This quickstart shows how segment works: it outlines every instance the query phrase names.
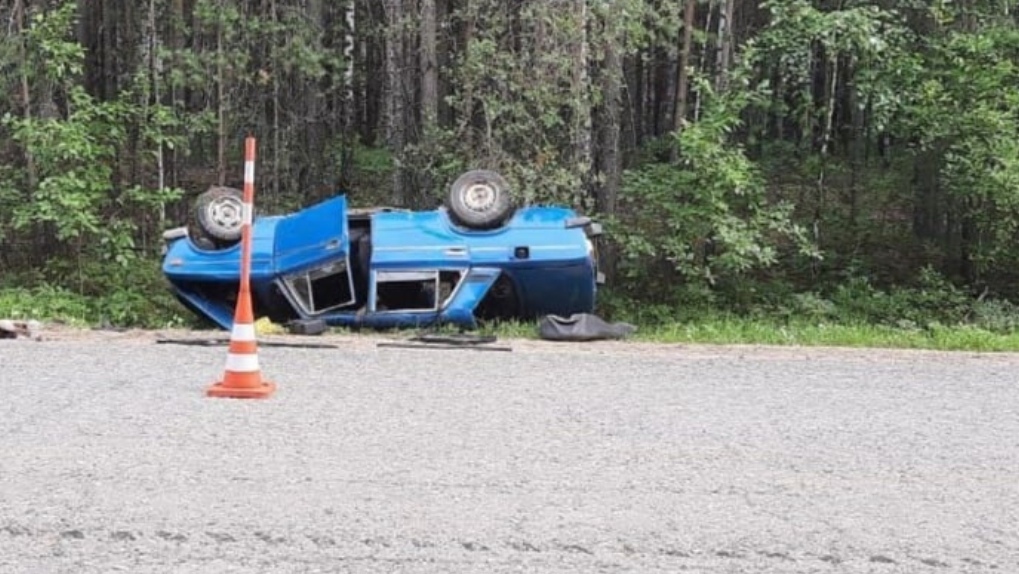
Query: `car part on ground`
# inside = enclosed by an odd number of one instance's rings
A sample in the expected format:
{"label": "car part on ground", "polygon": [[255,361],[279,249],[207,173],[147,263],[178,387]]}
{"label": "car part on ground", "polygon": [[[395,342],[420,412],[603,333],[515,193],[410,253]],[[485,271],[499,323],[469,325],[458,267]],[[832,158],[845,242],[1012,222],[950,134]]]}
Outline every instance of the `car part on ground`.
{"label": "car part on ground", "polygon": [[454,333],[423,332],[410,338],[411,341],[426,343],[456,345],[476,345],[493,343],[497,341],[497,337],[493,335],[483,335],[471,333]]}
{"label": "car part on ground", "polygon": [[286,329],[290,334],[305,335],[320,335],[324,333],[328,330],[328,326],[326,322],[320,319],[296,319],[286,323]]}
{"label": "car part on ground", "polygon": [[[200,339],[192,338],[159,338],[155,340],[155,344],[171,344],[189,346],[220,346],[229,345],[231,339],[227,338],[204,338]],[[338,345],[326,343],[291,342],[264,340],[259,340],[257,345],[268,347],[295,348],[328,349],[336,349],[340,348]]]}
{"label": "car part on ground", "polygon": [[462,344],[423,342],[408,341],[406,342],[387,342],[378,342],[375,347],[382,348],[417,349],[440,350],[462,350],[483,351],[512,352],[512,347],[506,346],[496,346],[488,344],[472,344],[466,345]]}

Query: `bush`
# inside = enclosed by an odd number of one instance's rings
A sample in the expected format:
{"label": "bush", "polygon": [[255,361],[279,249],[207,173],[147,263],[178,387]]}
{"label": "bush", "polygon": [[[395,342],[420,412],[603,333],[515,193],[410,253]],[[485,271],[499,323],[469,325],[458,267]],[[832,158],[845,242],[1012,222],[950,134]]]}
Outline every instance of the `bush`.
{"label": "bush", "polygon": [[75,325],[95,325],[119,327],[156,328],[196,326],[194,318],[175,301],[162,275],[157,261],[139,260],[129,267],[114,263],[54,261],[32,274],[22,274],[16,278],[20,286],[0,285],[0,317],[63,322]]}

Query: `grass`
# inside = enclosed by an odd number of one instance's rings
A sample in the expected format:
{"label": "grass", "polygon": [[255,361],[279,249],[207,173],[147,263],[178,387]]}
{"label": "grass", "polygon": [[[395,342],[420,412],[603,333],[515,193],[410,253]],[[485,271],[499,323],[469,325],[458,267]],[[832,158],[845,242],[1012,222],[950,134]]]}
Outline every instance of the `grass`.
{"label": "grass", "polygon": [[822,346],[869,348],[893,348],[992,352],[1019,351],[1019,333],[995,333],[981,328],[965,325],[924,329],[910,329],[868,324],[814,324],[803,322],[784,324],[762,320],[734,320],[728,319],[680,324],[676,323],[656,326],[641,330],[635,339],[663,343],[739,344]]}
{"label": "grass", "polygon": [[[945,326],[932,326],[923,329],[895,327],[862,323],[845,324],[737,318],[716,316],[697,319],[685,322],[668,322],[649,325],[639,325],[636,333],[626,340],[665,344],[705,344],[728,345],[743,344],[797,346],[824,346],[866,348],[887,348],[985,352],[1019,352],[1019,332],[999,333],[971,325]],[[492,326],[483,326],[478,332],[504,338],[538,339],[537,322],[510,322]]]}
{"label": "grass", "polygon": [[[945,325],[930,323],[922,327],[908,322],[899,327],[862,321],[815,320],[793,317],[768,317],[746,318],[724,313],[708,311],[686,320],[637,320],[638,330],[629,340],[641,342],[699,344],[742,344],[921,349],[984,352],[1019,352],[1019,326],[1015,321],[995,329],[972,324]],[[0,318],[33,319],[85,328],[107,323],[113,317],[113,325],[143,328],[184,327],[194,326],[188,313],[174,303],[124,291],[103,299],[84,297],[62,289],[42,288],[0,288]],[[482,325],[479,334],[508,338],[538,338],[537,322],[506,322],[495,325]]]}

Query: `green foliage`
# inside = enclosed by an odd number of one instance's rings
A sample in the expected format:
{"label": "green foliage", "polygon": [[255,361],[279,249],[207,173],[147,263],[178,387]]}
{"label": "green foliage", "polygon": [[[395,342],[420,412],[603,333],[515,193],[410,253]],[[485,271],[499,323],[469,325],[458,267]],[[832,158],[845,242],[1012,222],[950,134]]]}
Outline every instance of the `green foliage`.
{"label": "green foliage", "polygon": [[352,155],[354,167],[350,171],[351,185],[348,193],[352,194],[358,204],[363,206],[387,204],[391,197],[389,187],[394,167],[393,157],[389,150],[384,148],[373,148],[357,143],[354,147]]}
{"label": "green foliage", "polygon": [[17,287],[0,288],[0,316],[14,319],[59,321],[78,326],[85,326],[90,313],[88,300],[73,292],[60,287],[40,286],[35,288]]}
{"label": "green foliage", "polygon": [[10,278],[0,284],[0,317],[62,322],[77,326],[99,326],[157,328],[195,326],[197,321],[174,300],[155,261],[138,261],[131,267],[97,261],[89,262],[80,267],[69,262],[53,261],[30,274]]}
{"label": "green foliage", "polygon": [[588,82],[578,82],[577,51],[581,36],[595,61],[602,56],[598,48],[604,39],[599,33],[614,37],[617,28],[628,31],[637,42],[645,40],[640,33],[647,6],[642,2],[627,0],[615,3],[610,16],[603,6],[592,8],[592,18],[612,18],[611,26],[588,26],[578,11],[564,10],[553,3],[527,2],[519,5],[493,0],[473,1],[457,14],[457,20],[475,25],[474,34],[455,64],[453,76],[456,91],[447,100],[459,119],[455,125],[430,134],[433,139],[426,149],[435,150],[433,180],[451,182],[452,171],[482,167],[499,170],[508,180],[524,203],[564,203],[581,208],[590,208],[590,198],[585,191],[591,168],[590,147],[581,142],[591,137],[589,124],[592,106],[598,104],[600,93]]}
{"label": "green foliage", "polygon": [[[826,115],[825,102],[816,99],[813,85],[817,66],[842,61],[849,70],[859,106],[865,106],[876,131],[887,129],[894,115],[900,110],[904,94],[901,79],[910,62],[909,43],[914,40],[902,16],[897,10],[866,3],[859,5],[851,3],[838,10],[823,10],[804,0],[771,0],[761,5],[771,14],[769,24],[747,44],[744,56],[756,70],[776,73],[763,75],[766,83],[773,77],[779,78],[792,97],[789,105],[783,98],[767,102],[773,112],[798,118],[804,131],[809,132]],[[819,56],[828,62],[817,62]]]}
{"label": "green foliage", "polygon": [[64,1],[51,11],[36,13],[33,17],[25,38],[26,54],[31,61],[32,67],[26,67],[22,72],[34,79],[45,79],[60,84],[65,84],[83,72],[85,54],[84,47],[70,39],[68,32],[73,29],[75,14],[77,9],[76,2]]}
{"label": "green foliage", "polygon": [[11,138],[32,161],[32,173],[8,171],[0,181],[0,229],[26,233],[38,229],[52,229],[57,240],[74,243],[76,256],[96,256],[126,265],[136,257],[135,239],[138,227],[132,216],[146,212],[152,213],[180,195],[180,191],[168,188],[152,190],[136,184],[120,190],[115,189],[117,157],[129,142],[128,126],[141,126],[141,144],[168,145],[175,141],[164,133],[176,123],[163,107],[136,104],[130,91],[117,100],[99,101],[87,93],[74,77],[83,70],[84,50],[69,37],[77,4],[67,1],[54,11],[36,14],[27,35],[30,59],[22,64],[25,74],[42,73],[48,80],[63,87],[62,94],[66,100],[65,109],[54,115],[4,116],[1,124],[10,130]]}
{"label": "green foliage", "polygon": [[732,92],[713,96],[704,82],[700,87],[709,97],[704,117],[682,129],[674,138],[680,158],[679,164],[653,163],[628,171],[624,176],[620,218],[612,225],[612,236],[620,242],[623,255],[622,269],[629,280],[646,283],[649,264],[665,262],[686,282],[703,282],[712,286],[720,279],[737,277],[776,264],[781,246],[789,245],[802,254],[813,255],[804,231],[791,221],[792,206],[787,203],[769,201],[760,171],[729,136],[740,123],[740,113],[751,99],[746,92]]}
{"label": "green foliage", "polygon": [[960,324],[968,314],[972,301],[968,296],[931,269],[927,268],[921,273],[919,284],[914,287],[906,287],[887,292],[875,288],[864,278],[855,279],[838,286],[830,298],[842,317],[871,324],[881,324],[906,328],[927,327],[936,324]]}
{"label": "green foliage", "polygon": [[929,40],[920,65],[909,79],[918,89],[911,90],[902,120],[902,129],[917,140],[919,153],[935,154],[940,159],[938,176],[962,220],[971,222],[975,227],[971,258],[980,271],[988,271],[999,265],[1014,265],[1019,259],[1014,240],[1019,229],[1019,143],[1019,97],[1014,88],[1019,82],[1019,29],[994,27],[976,33],[957,32]]}

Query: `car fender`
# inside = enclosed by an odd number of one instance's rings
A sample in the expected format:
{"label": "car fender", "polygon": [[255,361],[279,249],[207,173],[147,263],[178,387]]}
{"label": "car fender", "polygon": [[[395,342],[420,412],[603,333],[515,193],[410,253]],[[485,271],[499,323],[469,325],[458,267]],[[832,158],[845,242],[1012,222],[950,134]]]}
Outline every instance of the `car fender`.
{"label": "car fender", "polygon": [[473,267],[467,270],[467,274],[446,306],[440,313],[441,322],[448,322],[476,327],[475,309],[495,283],[502,273],[499,268],[491,267]]}

